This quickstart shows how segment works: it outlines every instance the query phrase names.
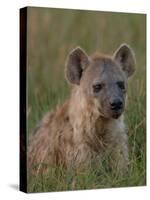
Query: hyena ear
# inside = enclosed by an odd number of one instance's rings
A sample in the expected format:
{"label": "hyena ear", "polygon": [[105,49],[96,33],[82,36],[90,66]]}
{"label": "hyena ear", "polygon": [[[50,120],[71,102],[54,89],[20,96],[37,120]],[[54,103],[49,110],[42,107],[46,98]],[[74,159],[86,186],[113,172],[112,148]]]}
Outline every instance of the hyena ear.
{"label": "hyena ear", "polygon": [[69,53],[66,64],[66,72],[65,70],[67,80],[72,84],[76,84],[78,85],[80,84],[80,80],[82,76],[82,72],[86,69],[89,63],[89,58],[87,54],[79,47],[78,47],[74,49]]}
{"label": "hyena ear", "polygon": [[132,49],[126,44],[122,44],[116,51],[114,54],[114,59],[119,63],[122,68],[122,70],[126,73],[127,77],[129,77],[134,74],[136,62],[134,53]]}

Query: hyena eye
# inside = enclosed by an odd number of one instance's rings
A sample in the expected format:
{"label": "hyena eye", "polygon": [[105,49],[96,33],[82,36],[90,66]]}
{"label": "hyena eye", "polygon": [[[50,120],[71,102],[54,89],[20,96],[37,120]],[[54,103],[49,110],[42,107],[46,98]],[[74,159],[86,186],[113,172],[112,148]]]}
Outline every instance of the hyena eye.
{"label": "hyena eye", "polygon": [[97,93],[102,89],[102,84],[95,84],[97,85],[93,85],[93,90],[96,94]]}
{"label": "hyena eye", "polygon": [[120,82],[117,82],[118,87],[123,90],[125,89],[125,85],[123,81],[118,81]]}

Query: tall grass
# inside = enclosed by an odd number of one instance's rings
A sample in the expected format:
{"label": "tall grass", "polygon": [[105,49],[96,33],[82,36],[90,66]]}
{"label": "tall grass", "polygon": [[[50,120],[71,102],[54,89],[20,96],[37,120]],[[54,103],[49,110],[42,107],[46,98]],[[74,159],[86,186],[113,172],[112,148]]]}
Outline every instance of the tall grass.
{"label": "tall grass", "polygon": [[[70,50],[77,46],[81,46],[90,54],[96,51],[101,51],[105,53],[112,54],[117,47],[122,43],[127,43],[132,46],[135,52],[137,61],[137,68],[136,73],[130,82],[129,89],[129,104],[125,115],[129,130],[130,164],[128,172],[123,176],[119,176],[115,173],[110,172],[103,166],[100,170],[93,167],[77,174],[73,171],[67,172],[61,168],[50,168],[48,175],[40,175],[36,177],[30,175],[28,181],[28,192],[55,191],[81,189],[103,188],[110,187],[133,186],[146,184],[146,108],[146,23],[146,16],[142,14],[137,14],[115,13],[83,11],[68,10],[40,8],[29,8],[28,11],[28,57],[28,108],[27,112],[28,116],[28,139],[32,130],[36,125],[44,114],[46,112],[53,109],[64,101],[69,95],[69,88],[64,77],[64,68],[66,57]],[[74,177],[76,181],[74,182]]]}

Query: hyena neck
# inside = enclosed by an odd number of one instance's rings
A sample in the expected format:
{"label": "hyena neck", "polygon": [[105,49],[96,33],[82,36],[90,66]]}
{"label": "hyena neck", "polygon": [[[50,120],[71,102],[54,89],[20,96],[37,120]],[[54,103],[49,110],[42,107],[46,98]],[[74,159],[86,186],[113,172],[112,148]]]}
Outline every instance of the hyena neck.
{"label": "hyena neck", "polygon": [[106,119],[103,117],[101,117],[99,112],[92,104],[89,99],[86,98],[83,93],[82,88],[74,88],[70,99],[69,110],[69,114],[70,122],[73,128],[73,133],[75,136],[74,138],[81,141],[83,139],[84,141],[86,136],[87,137],[92,140],[96,137],[97,139],[103,137],[108,131],[111,135],[111,130],[116,130],[116,126],[119,129],[118,124],[124,127],[124,123],[123,116],[117,119]]}

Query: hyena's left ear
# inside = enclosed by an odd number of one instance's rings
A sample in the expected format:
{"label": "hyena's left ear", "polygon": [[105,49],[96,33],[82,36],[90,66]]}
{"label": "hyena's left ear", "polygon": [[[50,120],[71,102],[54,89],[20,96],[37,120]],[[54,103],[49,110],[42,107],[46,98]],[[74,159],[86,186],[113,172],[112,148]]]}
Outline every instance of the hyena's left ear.
{"label": "hyena's left ear", "polygon": [[129,77],[134,74],[136,62],[134,53],[132,49],[126,44],[122,44],[116,51],[114,54],[114,56],[113,56],[115,60],[119,63],[122,68],[123,72],[124,71],[128,78]]}

